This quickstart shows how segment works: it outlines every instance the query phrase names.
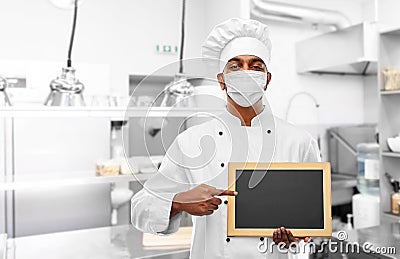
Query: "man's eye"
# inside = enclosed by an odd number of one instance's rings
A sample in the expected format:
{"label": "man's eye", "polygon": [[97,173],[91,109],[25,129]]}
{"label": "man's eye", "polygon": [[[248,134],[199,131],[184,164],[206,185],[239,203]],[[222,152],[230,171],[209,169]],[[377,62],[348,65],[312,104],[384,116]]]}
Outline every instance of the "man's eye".
{"label": "man's eye", "polygon": [[261,66],[252,66],[252,68],[257,70],[261,70],[264,68]]}
{"label": "man's eye", "polygon": [[236,70],[234,69],[239,69],[239,66],[235,64],[234,64],[230,66],[230,69]]}

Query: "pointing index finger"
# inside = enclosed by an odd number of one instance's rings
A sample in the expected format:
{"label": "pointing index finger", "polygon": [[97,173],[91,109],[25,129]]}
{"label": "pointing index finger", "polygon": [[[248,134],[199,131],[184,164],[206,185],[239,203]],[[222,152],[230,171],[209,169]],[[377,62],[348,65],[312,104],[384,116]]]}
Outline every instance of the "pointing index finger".
{"label": "pointing index finger", "polygon": [[238,192],[237,191],[227,190],[220,190],[221,192],[216,196],[237,196],[238,194]]}

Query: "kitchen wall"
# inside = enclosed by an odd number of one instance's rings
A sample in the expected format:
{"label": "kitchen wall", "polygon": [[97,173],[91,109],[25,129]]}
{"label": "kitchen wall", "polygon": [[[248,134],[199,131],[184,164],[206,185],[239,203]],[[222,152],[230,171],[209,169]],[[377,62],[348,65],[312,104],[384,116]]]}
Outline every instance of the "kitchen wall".
{"label": "kitchen wall", "polygon": [[379,97],[378,82],[378,77],[375,75],[372,75],[364,77],[364,122],[367,123],[376,123],[378,122],[379,110],[379,100],[378,95]]}
{"label": "kitchen wall", "polygon": [[[321,26],[315,28],[310,25],[294,24],[264,20],[260,20],[270,27],[272,42],[273,46],[271,63],[269,67],[273,77],[266,94],[273,111],[278,117],[285,118],[287,113],[289,100],[297,93],[306,92],[315,97],[320,106],[317,110],[312,100],[308,95],[300,95],[295,98],[288,114],[288,120],[307,129],[316,137],[325,138],[325,132],[326,128],[339,125],[377,122],[377,106],[378,100],[376,88],[376,76],[365,77],[357,76],[313,75],[300,75],[296,73],[295,64],[295,45],[298,41],[329,31],[329,28]],[[339,0],[328,0],[324,1],[312,0],[303,1],[287,0],[279,0],[287,3],[325,9],[337,10],[347,16],[353,25],[365,21],[376,21],[376,15],[375,0],[357,0],[353,1]],[[250,0],[223,0],[217,1],[205,0],[206,11],[205,16],[207,20],[205,24],[206,35],[214,25],[234,16],[249,17],[248,7]],[[323,156],[327,157],[326,141],[321,144]],[[338,50],[331,50],[333,55]]]}
{"label": "kitchen wall", "polygon": [[[320,106],[318,115],[314,105],[307,96],[299,96],[293,103],[288,119],[297,124],[336,124],[361,123],[366,120],[364,112],[364,81],[362,77],[354,76],[308,75],[300,75],[295,72],[295,43],[299,41],[327,31],[327,28],[320,27],[316,29],[309,25],[292,24],[272,21],[261,21],[269,25],[271,32],[271,37],[273,45],[270,69],[274,76],[267,92],[268,99],[273,110],[277,115],[284,118],[286,113],[289,99],[296,93],[304,91],[308,92],[315,96]],[[306,0],[308,1],[281,0],[281,2],[340,11],[348,17],[353,24],[366,20],[374,20],[373,0],[366,0],[348,1],[342,0],[330,1]],[[207,0],[206,3],[208,20],[206,24],[207,30],[212,29],[210,25],[223,21],[228,17],[240,14],[237,6],[250,1],[243,1],[239,0],[233,1],[224,0],[214,4],[215,1]],[[368,121],[376,119],[368,116]]]}

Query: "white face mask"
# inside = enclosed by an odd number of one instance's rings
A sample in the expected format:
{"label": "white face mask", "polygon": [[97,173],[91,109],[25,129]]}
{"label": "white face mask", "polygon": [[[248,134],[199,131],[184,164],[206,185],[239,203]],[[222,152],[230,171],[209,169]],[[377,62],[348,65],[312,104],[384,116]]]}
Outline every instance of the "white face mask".
{"label": "white face mask", "polygon": [[267,74],[263,72],[251,70],[242,70],[224,74],[224,78],[227,89],[227,93],[234,102],[243,107],[248,107],[254,105],[263,96],[264,92],[264,88],[267,82]]}

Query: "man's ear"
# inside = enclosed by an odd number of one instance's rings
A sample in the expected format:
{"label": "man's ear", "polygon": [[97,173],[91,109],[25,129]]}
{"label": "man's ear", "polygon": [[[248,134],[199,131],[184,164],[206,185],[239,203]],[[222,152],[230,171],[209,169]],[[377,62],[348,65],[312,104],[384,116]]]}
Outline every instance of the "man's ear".
{"label": "man's ear", "polygon": [[224,80],[223,73],[219,73],[218,75],[217,73],[217,78],[221,88],[221,90],[225,90],[226,88],[226,86]]}
{"label": "man's ear", "polygon": [[265,91],[267,88],[267,87],[269,84],[272,78],[272,74],[269,72],[267,72],[267,82],[264,89]]}

